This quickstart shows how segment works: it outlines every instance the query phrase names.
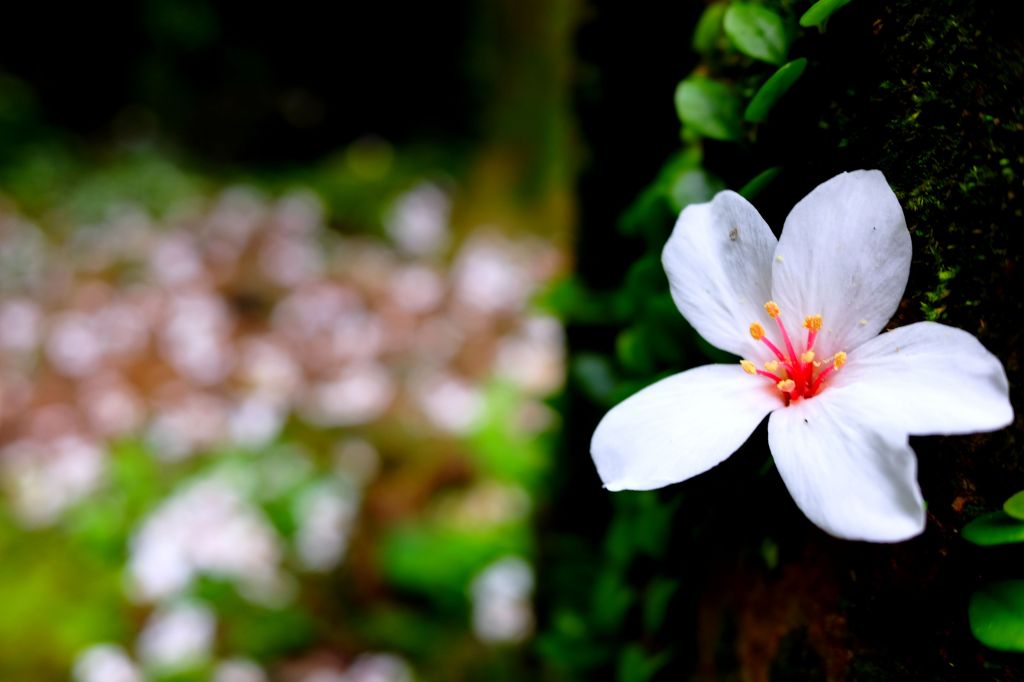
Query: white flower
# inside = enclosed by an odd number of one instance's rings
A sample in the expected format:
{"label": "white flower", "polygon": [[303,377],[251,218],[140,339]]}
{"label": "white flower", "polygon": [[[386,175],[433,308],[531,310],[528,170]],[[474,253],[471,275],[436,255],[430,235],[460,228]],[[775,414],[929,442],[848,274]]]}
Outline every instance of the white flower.
{"label": "white flower", "polygon": [[734,452],[769,412],[768,444],[783,480],[803,514],[825,531],[840,538],[892,542],[915,536],[924,529],[925,512],[908,435],[959,434],[1000,429],[1013,421],[1007,379],[1000,362],[966,331],[923,321],[879,334],[898,307],[907,282],[911,258],[910,237],[900,205],[879,170],[843,173],[817,187],[791,210],[779,241],[749,202],[732,192],[721,192],[710,202],[685,208],[661,256],[675,302],[686,319],[709,343],[744,358],[740,365],[708,365],[671,376],[644,389],[611,410],[596,428],[590,449],[606,489],[650,490],[687,479],[710,469]]}

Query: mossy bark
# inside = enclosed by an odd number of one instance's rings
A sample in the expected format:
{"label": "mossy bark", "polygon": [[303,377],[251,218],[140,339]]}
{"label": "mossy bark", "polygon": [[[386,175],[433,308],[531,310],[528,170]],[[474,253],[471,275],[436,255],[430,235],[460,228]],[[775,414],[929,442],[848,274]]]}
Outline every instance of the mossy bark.
{"label": "mossy bark", "polygon": [[[800,515],[771,465],[762,426],[736,456],[708,473],[655,494],[656,503],[671,515],[660,551],[621,556],[613,536],[618,525],[650,523],[640,494],[602,492],[587,455],[590,434],[603,410],[578,383],[570,383],[566,445],[555,505],[547,512],[546,591],[541,593],[546,652],[555,678],[585,671],[589,678],[632,676],[622,653],[633,650],[650,664],[649,678],[927,680],[1024,679],[1022,659],[987,649],[972,637],[966,616],[970,592],[991,580],[1024,576],[1021,550],[979,549],[959,538],[964,524],[1024,487],[1021,418],[1001,432],[964,437],[911,439],[919,460],[919,480],[929,508],[925,534],[904,544],[878,545],[838,541],[823,534]],[[1024,170],[1024,51],[1010,5],[947,1],[878,3],[858,0],[831,17],[825,32],[805,31],[790,53],[810,59],[805,76],[743,144],[705,142],[703,164],[735,189],[766,167],[780,165],[784,171],[754,202],[777,230],[790,207],[816,184],[845,169],[881,168],[903,204],[915,247],[910,283],[893,326],[931,318],[972,332],[1004,362],[1019,416],[1024,281],[1019,266]],[[685,23],[677,40],[631,55],[616,49],[615,32],[630,27],[598,2],[583,37],[600,37],[582,57],[601,70],[619,73],[625,63],[645,74],[645,89],[610,75],[596,99],[584,92],[581,124],[598,164],[583,174],[579,276],[594,289],[620,287],[632,257],[655,254],[660,245],[617,236],[610,219],[627,208],[623,188],[636,195],[658,169],[631,165],[637,158],[649,163],[659,152],[635,153],[637,145],[670,153],[679,139],[664,120],[675,81],[687,72]],[[616,336],[629,321],[577,323],[569,330],[573,356],[613,355]],[[659,580],[673,585],[664,618],[653,627],[646,611]],[[622,116],[617,136],[586,120],[602,104]],[[724,78],[742,79],[743,63],[704,64],[701,68]],[[625,593],[611,623],[599,623],[600,600],[615,599],[617,590]],[[690,346],[687,364],[703,364],[691,339],[679,338],[680,346]],[[669,17],[645,16],[657,34]],[[684,367],[656,366],[647,376]],[[665,212],[663,236],[671,229],[672,216]],[[636,108],[651,112],[644,126]]]}

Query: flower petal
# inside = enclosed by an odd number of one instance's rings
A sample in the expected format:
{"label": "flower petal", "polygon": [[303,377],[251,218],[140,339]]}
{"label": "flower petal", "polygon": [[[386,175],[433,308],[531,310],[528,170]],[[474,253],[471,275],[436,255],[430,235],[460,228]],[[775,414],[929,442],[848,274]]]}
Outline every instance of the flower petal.
{"label": "flower petal", "polygon": [[873,415],[864,412],[858,403],[844,399],[844,394],[837,391],[824,393],[812,399],[799,401],[772,414],[768,425],[769,444],[777,467],[796,504],[812,522],[831,535],[844,539],[889,542],[905,540],[920,533],[925,525],[924,503],[916,480],[917,463],[906,434],[874,421]]}
{"label": "flower petal", "polygon": [[783,312],[783,320],[792,328],[800,326],[804,316],[821,314],[825,322],[816,347],[823,358],[839,350],[849,351],[878,334],[896,311],[907,283],[911,258],[911,241],[900,204],[879,170],[842,173],[818,186],[795,206],[786,220],[773,264],[773,293]]}
{"label": "flower petal", "polygon": [[771,295],[771,261],[777,241],[767,224],[751,204],[734,192],[725,191],[717,194],[711,202],[687,206],[680,215],[662,254],[662,262],[669,279],[672,296],[682,314],[705,340],[717,347],[744,357],[761,357],[765,351],[750,338],[748,331],[751,322],[760,321],[767,326],[769,320],[761,308]]}
{"label": "flower petal", "polygon": [[860,401],[881,418],[891,420],[896,428],[915,435],[958,434],[997,430],[1008,425],[1013,421],[1013,410],[1008,397],[1008,381],[1000,361],[973,336],[962,330],[931,322],[920,322],[887,332],[867,342],[849,354],[848,364],[835,376],[823,395],[834,391],[850,393],[850,399]]}
{"label": "flower petal", "polygon": [[661,487],[690,478],[717,465],[739,448],[770,410],[783,406],[778,393],[767,383],[744,374],[738,365],[708,365],[668,377],[641,390],[612,409],[597,426],[591,444],[591,453],[605,487],[611,490],[647,490]]}

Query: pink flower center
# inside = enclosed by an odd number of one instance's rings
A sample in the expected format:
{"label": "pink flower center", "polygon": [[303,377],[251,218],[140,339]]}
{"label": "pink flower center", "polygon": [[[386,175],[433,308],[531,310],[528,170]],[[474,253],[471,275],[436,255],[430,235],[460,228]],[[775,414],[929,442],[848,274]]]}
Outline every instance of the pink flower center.
{"label": "pink flower center", "polygon": [[758,369],[753,361],[743,359],[740,363],[744,371],[751,375],[759,375],[772,381],[788,405],[795,400],[812,397],[818,394],[829,376],[846,364],[847,354],[841,351],[824,361],[815,360],[814,344],[823,322],[821,315],[805,316],[803,326],[807,331],[806,343],[803,351],[798,354],[781,318],[779,306],[773,301],[768,301],[764,307],[769,316],[776,321],[786,353],[769,339],[763,326],[758,321],[751,324],[749,330],[753,339],[763,342],[777,359],[766,362],[763,369]]}

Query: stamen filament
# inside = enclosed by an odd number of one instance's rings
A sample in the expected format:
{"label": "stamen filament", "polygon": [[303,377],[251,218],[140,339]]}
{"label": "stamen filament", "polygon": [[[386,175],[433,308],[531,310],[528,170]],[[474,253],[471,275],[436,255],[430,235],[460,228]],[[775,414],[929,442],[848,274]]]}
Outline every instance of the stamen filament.
{"label": "stamen filament", "polygon": [[793,345],[780,316],[776,316],[775,319],[779,328],[788,352],[794,364],[796,364],[798,358]]}
{"label": "stamen filament", "polygon": [[775,346],[772,342],[765,337],[761,337],[760,340],[773,352],[780,362],[782,362],[785,366],[790,367],[790,363],[789,362],[779,348]]}
{"label": "stamen filament", "polygon": [[834,365],[830,365],[820,372],[816,378],[809,392],[809,395],[815,395],[824,379],[836,369]]}
{"label": "stamen filament", "polygon": [[756,370],[757,374],[773,380],[777,384],[783,380],[781,377],[771,372],[766,371],[762,370]]}
{"label": "stamen filament", "polygon": [[831,364],[819,373],[812,386],[809,395],[815,395],[822,382],[826,377],[846,364],[847,355],[844,351],[839,351],[833,356]]}

